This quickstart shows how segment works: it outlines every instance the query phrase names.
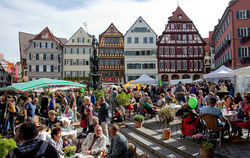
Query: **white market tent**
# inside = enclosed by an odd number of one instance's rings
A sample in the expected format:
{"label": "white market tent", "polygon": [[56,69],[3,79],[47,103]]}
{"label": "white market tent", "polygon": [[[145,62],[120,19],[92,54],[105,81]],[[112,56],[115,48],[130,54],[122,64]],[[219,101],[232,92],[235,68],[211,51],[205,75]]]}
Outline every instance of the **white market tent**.
{"label": "white market tent", "polygon": [[142,74],[139,78],[135,80],[130,82],[130,84],[148,84],[149,85],[154,84],[158,84],[158,80],[152,78],[145,74]]}
{"label": "white market tent", "polygon": [[246,67],[245,67],[233,70],[235,77],[235,85],[236,89],[235,90],[236,92],[240,92],[243,96],[244,92],[250,92],[250,66]]}
{"label": "white market tent", "polygon": [[223,65],[221,67],[214,71],[210,73],[203,75],[203,77],[205,80],[212,81],[217,81],[221,79],[223,79],[228,80],[228,79],[232,81],[234,80],[234,75],[233,70],[232,70],[228,68]]}
{"label": "white market tent", "polygon": [[250,75],[250,66],[246,66],[248,67],[245,67],[233,70],[233,72],[235,76],[242,75]]}

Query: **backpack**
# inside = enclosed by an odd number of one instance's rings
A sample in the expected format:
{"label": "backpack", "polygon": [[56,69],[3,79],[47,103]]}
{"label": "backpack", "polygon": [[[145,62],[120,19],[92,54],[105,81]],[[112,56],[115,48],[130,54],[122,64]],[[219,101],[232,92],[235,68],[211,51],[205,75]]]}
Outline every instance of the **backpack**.
{"label": "backpack", "polygon": [[[44,141],[43,141],[39,149],[36,154],[33,158],[45,158],[45,156],[44,155],[46,150],[48,146],[48,143]],[[12,150],[11,150],[8,155],[10,158],[18,158],[21,157],[17,154],[16,153],[18,149],[16,148]]]}

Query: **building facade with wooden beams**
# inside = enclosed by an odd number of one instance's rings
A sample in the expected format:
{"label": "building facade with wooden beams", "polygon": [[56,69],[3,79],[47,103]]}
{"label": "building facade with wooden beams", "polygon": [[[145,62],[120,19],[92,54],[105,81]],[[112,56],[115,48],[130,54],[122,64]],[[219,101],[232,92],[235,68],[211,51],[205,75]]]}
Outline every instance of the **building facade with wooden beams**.
{"label": "building facade with wooden beams", "polygon": [[224,65],[230,68],[235,69],[243,67],[250,66],[250,0],[231,0],[225,10],[217,25],[215,27],[213,32],[214,32],[212,37],[215,43],[214,47],[215,49],[215,57],[214,55],[215,63],[215,67],[218,68],[222,65]]}
{"label": "building facade with wooden beams", "polygon": [[118,84],[123,82],[124,80],[124,38],[122,33],[117,29],[113,23],[111,23],[111,24],[103,33],[99,35],[99,45],[98,49],[99,61],[99,72],[101,75],[100,80],[104,83],[109,83]]}
{"label": "building facade with wooden beams", "polygon": [[158,67],[159,79],[164,81],[168,81],[176,79],[191,79],[195,80],[203,77],[204,69],[204,49],[205,43],[199,33],[197,29],[193,23],[180,7],[178,6],[171,17],[169,17],[169,20],[162,34],[157,41],[157,49]]}
{"label": "building facade with wooden beams", "polygon": [[129,29],[124,36],[124,40],[125,64],[125,70],[126,82],[139,78],[142,74],[146,74],[151,77],[156,79],[158,78],[157,63],[156,53],[157,48],[156,43],[157,34],[154,31],[147,23],[142,17],[139,17]]}

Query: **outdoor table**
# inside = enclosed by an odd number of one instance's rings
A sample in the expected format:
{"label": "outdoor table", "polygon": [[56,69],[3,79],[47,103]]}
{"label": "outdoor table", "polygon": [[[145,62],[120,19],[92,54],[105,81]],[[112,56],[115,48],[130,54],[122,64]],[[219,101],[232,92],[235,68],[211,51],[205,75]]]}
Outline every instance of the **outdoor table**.
{"label": "outdoor table", "polygon": [[175,113],[180,109],[181,109],[182,106],[180,105],[174,104],[170,104],[170,108],[171,106],[173,108]]}
{"label": "outdoor table", "polygon": [[76,130],[62,129],[62,137],[70,136],[74,136],[72,137],[75,138],[77,137],[77,131]]}
{"label": "outdoor table", "polygon": [[88,155],[84,153],[80,152],[82,153],[77,153],[71,157],[75,158],[94,158],[94,156],[90,155]]}
{"label": "outdoor table", "polygon": [[224,110],[223,112],[223,116],[227,118],[229,121],[229,122],[233,122],[238,120],[238,112],[233,111],[229,111],[228,115]]}

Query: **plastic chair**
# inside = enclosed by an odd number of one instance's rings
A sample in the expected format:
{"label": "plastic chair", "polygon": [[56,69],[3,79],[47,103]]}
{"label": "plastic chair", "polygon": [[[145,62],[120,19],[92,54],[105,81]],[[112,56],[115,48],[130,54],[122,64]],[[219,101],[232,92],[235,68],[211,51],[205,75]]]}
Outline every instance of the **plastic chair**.
{"label": "plastic chair", "polygon": [[202,117],[203,121],[204,120],[207,127],[208,133],[209,131],[211,136],[211,132],[216,131],[220,132],[219,133],[219,148],[221,148],[222,131],[223,130],[225,129],[225,127],[218,127],[217,119],[217,115],[211,114],[203,114]]}

